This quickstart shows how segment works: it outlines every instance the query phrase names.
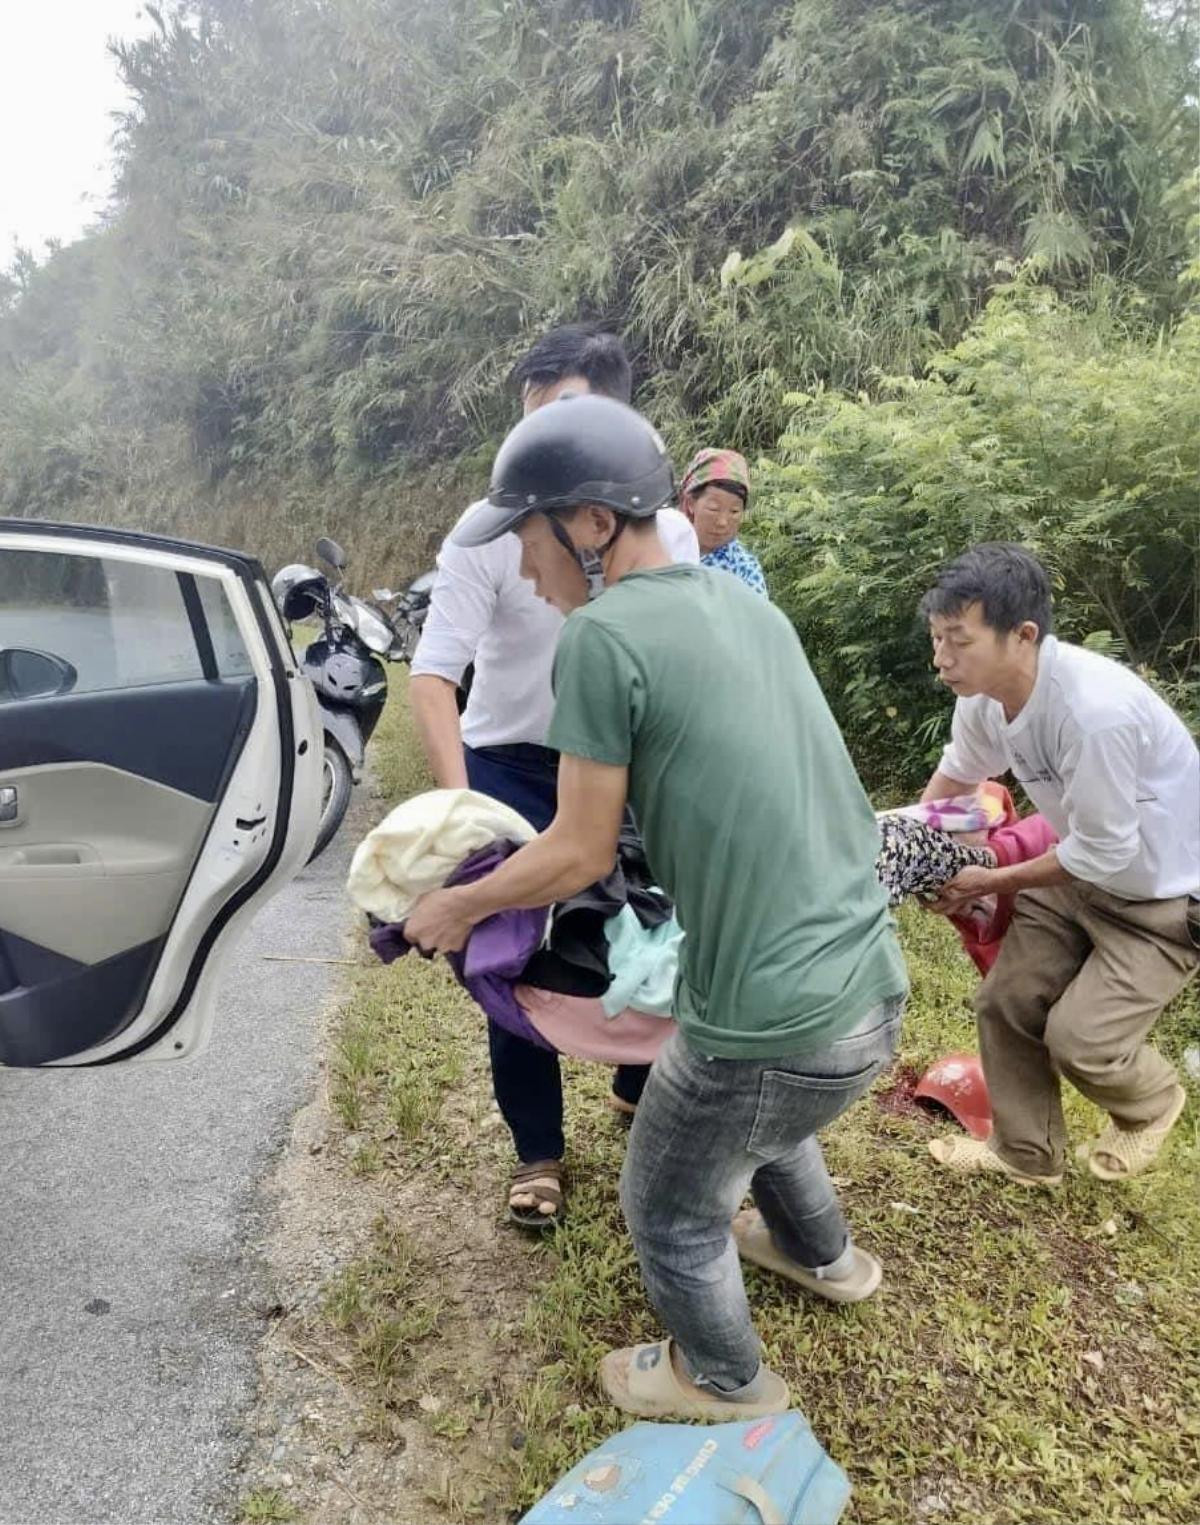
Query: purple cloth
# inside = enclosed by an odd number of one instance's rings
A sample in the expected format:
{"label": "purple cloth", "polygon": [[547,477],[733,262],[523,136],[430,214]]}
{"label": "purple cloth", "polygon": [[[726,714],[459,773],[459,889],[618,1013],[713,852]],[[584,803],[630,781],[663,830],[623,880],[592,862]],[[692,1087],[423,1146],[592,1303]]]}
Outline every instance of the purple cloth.
{"label": "purple cloth", "polygon": [[[462,952],[446,955],[454,973],[487,1015],[505,1030],[553,1052],[553,1047],[537,1032],[515,998],[514,986],[532,955],[543,941],[548,911],[544,909],[502,911],[475,926]],[[472,853],[447,880],[447,887],[473,883],[489,875],[516,850],[515,844],[502,839]],[[385,964],[407,954],[413,946],[404,935],[404,924],[388,923],[373,928],[369,935],[370,946]]]}

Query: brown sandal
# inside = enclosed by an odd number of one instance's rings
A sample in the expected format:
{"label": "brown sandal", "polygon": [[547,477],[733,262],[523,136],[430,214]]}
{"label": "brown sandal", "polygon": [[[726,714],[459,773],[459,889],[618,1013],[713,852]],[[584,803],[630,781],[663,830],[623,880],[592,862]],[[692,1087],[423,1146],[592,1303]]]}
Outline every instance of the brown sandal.
{"label": "brown sandal", "polygon": [[[520,1164],[512,1175],[509,1190],[508,1210],[510,1219],[523,1227],[544,1230],[552,1227],[561,1219],[564,1204],[565,1170],[562,1160],[546,1160]],[[514,1201],[518,1197],[531,1198],[532,1201],[519,1204]]]}

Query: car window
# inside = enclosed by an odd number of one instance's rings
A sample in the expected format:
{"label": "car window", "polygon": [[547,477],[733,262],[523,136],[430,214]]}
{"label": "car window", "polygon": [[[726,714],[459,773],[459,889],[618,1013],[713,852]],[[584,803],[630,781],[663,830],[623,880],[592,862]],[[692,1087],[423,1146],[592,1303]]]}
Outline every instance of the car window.
{"label": "car window", "polygon": [[212,641],[220,677],[238,677],[251,675],[253,671],[252,663],[224,589],[215,579],[197,577],[197,587]]}
{"label": "car window", "polygon": [[[71,664],[79,675],[71,691],[79,693],[203,679],[204,665],[183,588],[191,581],[168,569],[107,556],[97,557],[24,549],[0,552],[0,647],[21,647],[46,652]],[[215,579],[197,576],[198,618],[207,624],[219,676],[238,676],[251,672],[250,663],[223,589]]]}

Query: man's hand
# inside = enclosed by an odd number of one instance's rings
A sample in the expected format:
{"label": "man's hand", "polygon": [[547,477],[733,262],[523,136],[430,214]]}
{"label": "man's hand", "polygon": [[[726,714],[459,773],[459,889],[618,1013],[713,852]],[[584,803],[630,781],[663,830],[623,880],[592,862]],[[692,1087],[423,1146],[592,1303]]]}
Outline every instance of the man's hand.
{"label": "man's hand", "polygon": [[569,897],[611,871],[617,857],[618,839],[627,793],[627,769],[563,755],[559,767],[557,815],[547,830],[518,850],[492,873],[470,885],[432,892],[418,901],[404,924],[407,940],[427,953],[460,951],[474,926],[503,910],[546,907]]}
{"label": "man's hand", "polygon": [[461,889],[444,889],[431,892],[418,901],[404,922],[404,936],[424,954],[458,952],[464,947],[476,923],[467,903],[467,898]]}
{"label": "man's hand", "polygon": [[938,769],[934,773],[927,784],[921,796],[921,803],[935,802],[941,799],[973,794],[978,785],[956,779]]}
{"label": "man's hand", "polygon": [[999,867],[969,866],[945,884],[936,900],[930,903],[930,909],[945,915],[956,914],[972,901],[991,894],[1013,895],[1022,891],[1072,883],[1072,877],[1059,863],[1056,847],[1052,847],[1039,857],[1022,863]]}
{"label": "man's hand", "polygon": [[974,865],[965,868],[943,886],[937,898],[928,904],[931,910],[943,915],[953,915],[964,909],[969,904],[987,895],[1000,892],[1000,885],[996,883],[999,873],[998,869]]}

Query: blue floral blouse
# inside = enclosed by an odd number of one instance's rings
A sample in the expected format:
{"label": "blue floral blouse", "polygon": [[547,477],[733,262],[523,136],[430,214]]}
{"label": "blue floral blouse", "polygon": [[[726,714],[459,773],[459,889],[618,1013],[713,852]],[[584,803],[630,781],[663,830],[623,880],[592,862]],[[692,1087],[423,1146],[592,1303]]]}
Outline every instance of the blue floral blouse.
{"label": "blue floral blouse", "polygon": [[701,558],[701,565],[722,569],[741,579],[755,592],[767,598],[768,592],[761,566],[756,557],[736,538]]}

